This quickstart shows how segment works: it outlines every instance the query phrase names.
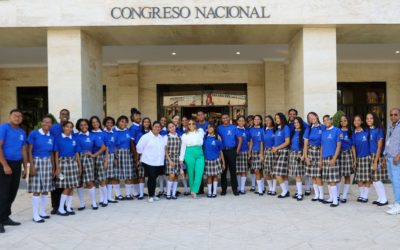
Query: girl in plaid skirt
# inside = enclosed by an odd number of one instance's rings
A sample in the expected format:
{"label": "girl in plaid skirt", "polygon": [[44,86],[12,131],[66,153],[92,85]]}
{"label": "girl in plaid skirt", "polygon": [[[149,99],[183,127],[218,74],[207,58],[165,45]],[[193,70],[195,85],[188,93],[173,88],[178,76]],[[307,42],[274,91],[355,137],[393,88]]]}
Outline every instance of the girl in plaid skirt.
{"label": "girl in plaid skirt", "polygon": [[315,112],[308,112],[307,118],[309,126],[306,130],[304,136],[304,151],[306,166],[306,175],[312,178],[313,182],[313,187],[315,195],[312,201],[318,201],[322,202],[324,194],[323,186],[321,169],[319,165],[320,159],[320,155],[321,137],[322,133],[325,128],[324,125],[321,125],[318,116]]}
{"label": "girl in plaid skirt", "polygon": [[383,156],[382,155],[384,143],[384,134],[379,117],[374,113],[368,113],[366,116],[366,123],[369,128],[368,130],[369,136],[370,147],[371,157],[371,178],[377,194],[378,199],[372,203],[378,206],[383,206],[388,205],[387,195],[383,185],[382,181],[388,179],[388,173],[386,167],[382,163]]}
{"label": "girl in plaid skirt", "polygon": [[116,190],[119,186],[117,166],[117,159],[115,141],[116,143],[116,137],[114,131],[113,133],[113,128],[115,124],[114,118],[110,117],[105,117],[103,120],[104,131],[105,133],[104,142],[108,152],[108,165],[106,174],[107,180],[107,197],[108,203],[115,203],[119,202],[112,197],[112,189]]}
{"label": "girl in plaid skirt", "polygon": [[28,151],[30,163],[29,177],[28,192],[33,194],[32,199],[33,221],[37,223],[41,223],[45,222],[44,219],[48,219],[51,217],[46,214],[46,209],[48,198],[48,192],[51,192],[54,188],[53,179],[54,171],[53,166],[54,160],[53,156],[54,144],[54,138],[49,131],[52,124],[52,120],[51,116],[43,116],[41,124],[41,129],[35,130],[30,133],[27,140],[29,145],[28,147]]}
{"label": "girl in plaid skirt", "polygon": [[368,137],[368,132],[363,129],[363,123],[362,119],[360,115],[355,115],[353,122],[354,128],[354,132],[352,138],[352,145],[353,157],[355,161],[352,166],[355,167],[355,179],[358,184],[360,194],[357,200],[358,202],[367,203],[371,177],[371,162],[370,149]]}
{"label": "girl in plaid skirt", "polygon": [[[349,190],[350,186],[350,177],[352,173],[353,169],[353,165],[352,144],[352,132],[351,127],[349,123],[349,119],[345,115],[341,117],[340,125],[341,133],[341,152],[339,158],[340,176],[344,178],[344,183],[342,196],[341,203],[346,203]],[[339,180],[337,190],[340,195],[340,182]]]}
{"label": "girl in plaid skirt", "polygon": [[255,171],[256,177],[258,190],[256,193],[262,196],[265,191],[263,173],[262,173],[264,157],[263,152],[263,134],[262,119],[261,115],[254,115],[254,126],[250,130],[250,136],[249,157],[251,157],[251,169]]}
{"label": "girl in plaid skirt", "polygon": [[136,172],[136,176],[133,180],[133,192],[134,196],[141,200],[144,198],[144,184],[145,180],[144,175],[144,170],[143,166],[139,163],[139,155],[136,150],[136,146],[140,139],[143,134],[143,127],[141,124],[141,112],[135,108],[131,108],[131,120],[132,124],[130,128],[131,140],[131,147],[134,152],[133,158],[134,170]]}
{"label": "girl in plaid skirt", "polygon": [[337,188],[336,183],[340,181],[339,165],[337,160],[340,153],[341,145],[341,130],[333,126],[333,122],[331,117],[329,115],[325,115],[323,119],[326,127],[322,134],[321,141],[321,158],[319,163],[322,168],[323,172],[323,180],[328,183],[328,186],[330,198],[322,202],[325,204],[330,204],[331,207],[336,207],[339,205],[338,198],[338,192]]}
{"label": "girl in plaid skirt", "polygon": [[117,127],[115,127],[114,131],[116,135],[116,141],[115,145],[117,150],[117,157],[118,173],[119,181],[124,180],[125,182],[125,197],[122,196],[119,190],[119,186],[116,190],[116,199],[121,201],[122,200],[133,200],[132,192],[132,188],[133,180],[136,176],[136,174],[133,163],[133,153],[131,147],[132,136],[127,128],[128,121],[128,117],[123,115],[117,119]]}
{"label": "girl in plaid skirt", "polygon": [[244,116],[239,116],[237,119],[237,125],[236,136],[238,139],[238,143],[236,163],[236,169],[238,181],[238,190],[240,194],[245,194],[245,186],[248,164],[248,156],[250,133],[246,130],[245,125],[246,121]]}
{"label": "girl in plaid skirt", "polygon": [[86,119],[79,119],[76,124],[76,129],[80,132],[75,136],[79,147],[80,158],[83,172],[81,177],[80,184],[78,188],[78,194],[80,201],[80,205],[78,209],[80,211],[85,209],[84,193],[83,184],[88,189],[92,200],[92,209],[97,210],[98,208],[96,196],[96,192],[94,184],[95,176],[95,159],[101,155],[101,154],[107,150],[102,139],[98,137],[98,135],[89,132],[89,121]]}
{"label": "girl in plaid skirt", "polygon": [[204,150],[205,164],[204,174],[207,176],[208,198],[214,198],[217,196],[218,180],[218,176],[221,174],[225,167],[224,157],[222,152],[223,146],[221,140],[217,138],[215,133],[216,127],[214,123],[210,122],[207,126],[207,131],[203,146]]}
{"label": "girl in plaid skirt", "polygon": [[[248,161],[248,167],[250,170],[251,182],[251,186],[250,190],[251,192],[255,192],[257,190],[255,189],[256,183],[256,176],[254,171],[251,167],[251,161]],[[250,134],[250,130],[254,125],[254,116],[252,115],[250,115],[246,117],[246,129]],[[248,155],[248,159],[252,158],[251,157],[251,155]]]}
{"label": "girl in plaid skirt", "polygon": [[177,199],[176,195],[178,183],[178,176],[180,173],[179,161],[179,157],[181,145],[181,138],[177,133],[175,123],[169,122],[167,126],[169,133],[166,137],[167,142],[166,145],[166,173],[169,177],[167,184],[167,200],[173,199]]}
{"label": "girl in plaid skirt", "polygon": [[303,153],[304,141],[303,137],[304,135],[305,129],[303,120],[299,117],[295,117],[293,122],[294,128],[291,134],[291,139],[289,159],[289,176],[296,178],[296,183],[297,191],[293,198],[299,201],[303,200],[302,183],[302,178],[305,174],[304,157]]}
{"label": "girl in plaid skirt", "polygon": [[[61,196],[59,207],[57,211],[57,215],[63,216],[74,215],[75,213],[70,205],[72,205],[73,189],[79,186],[79,179],[82,173],[82,168],[79,153],[80,149],[76,139],[72,136],[73,128],[73,122],[68,121],[63,124],[63,132],[60,136],[56,138],[55,143],[55,159],[56,171],[55,176],[57,177],[56,182],[56,187],[64,189]],[[64,208],[66,205],[66,211]]]}
{"label": "girl in plaid skirt", "polygon": [[274,139],[274,146],[272,147],[272,151],[275,155],[275,161],[273,170],[273,174],[276,176],[277,180],[281,187],[282,192],[277,198],[285,198],[290,196],[288,181],[288,163],[289,159],[288,158],[289,150],[288,148],[290,144],[290,130],[287,124],[286,116],[282,113],[277,113],[275,116]]}
{"label": "girl in plaid skirt", "polygon": [[276,194],[276,180],[273,175],[273,168],[275,161],[275,155],[272,151],[272,148],[274,144],[274,131],[273,131],[275,124],[273,119],[272,116],[268,115],[265,118],[265,125],[263,138],[264,148],[264,168],[265,178],[267,182],[269,189],[267,193],[269,195],[275,196]]}
{"label": "girl in plaid skirt", "polygon": [[[95,165],[94,172],[95,180],[97,180],[99,184],[100,201],[99,203],[102,207],[106,207],[108,205],[106,181],[106,173],[107,173],[109,157],[108,156],[108,149],[105,143],[106,138],[107,134],[103,131],[99,117],[93,115],[89,120],[89,131],[97,135],[99,140],[102,141],[105,146],[105,151],[101,154],[96,157],[94,161]],[[92,153],[96,153],[100,148],[96,146],[93,149]]]}

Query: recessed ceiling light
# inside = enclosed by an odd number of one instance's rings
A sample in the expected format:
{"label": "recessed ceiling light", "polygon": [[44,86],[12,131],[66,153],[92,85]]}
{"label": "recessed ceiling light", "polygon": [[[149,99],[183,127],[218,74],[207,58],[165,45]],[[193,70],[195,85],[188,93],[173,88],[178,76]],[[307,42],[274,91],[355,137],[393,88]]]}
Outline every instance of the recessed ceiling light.
{"label": "recessed ceiling light", "polygon": [[240,55],[241,53],[242,52],[238,51],[237,50],[236,55]]}
{"label": "recessed ceiling light", "polygon": [[174,56],[178,53],[175,52],[170,53]]}
{"label": "recessed ceiling light", "polygon": [[399,54],[400,54],[400,51],[398,50],[394,53]]}

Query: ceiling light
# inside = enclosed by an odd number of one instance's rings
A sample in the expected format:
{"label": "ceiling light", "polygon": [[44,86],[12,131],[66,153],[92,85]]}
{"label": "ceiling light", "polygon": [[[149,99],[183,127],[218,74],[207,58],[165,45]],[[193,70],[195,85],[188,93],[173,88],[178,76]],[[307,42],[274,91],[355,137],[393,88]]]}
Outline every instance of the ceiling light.
{"label": "ceiling light", "polygon": [[394,53],[399,54],[400,54],[400,51],[398,50]]}
{"label": "ceiling light", "polygon": [[242,52],[238,51],[237,50],[236,55],[240,55],[241,53]]}
{"label": "ceiling light", "polygon": [[178,53],[175,52],[170,53],[174,56]]}

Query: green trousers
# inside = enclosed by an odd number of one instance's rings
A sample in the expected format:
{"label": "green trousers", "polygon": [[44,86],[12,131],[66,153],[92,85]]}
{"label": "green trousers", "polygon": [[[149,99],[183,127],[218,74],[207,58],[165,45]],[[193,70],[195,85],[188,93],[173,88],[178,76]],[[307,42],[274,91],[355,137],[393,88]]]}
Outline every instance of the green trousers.
{"label": "green trousers", "polygon": [[189,182],[191,192],[198,193],[199,191],[200,186],[203,179],[204,165],[205,163],[203,151],[201,146],[191,146],[186,148],[184,160],[187,168],[187,170]]}

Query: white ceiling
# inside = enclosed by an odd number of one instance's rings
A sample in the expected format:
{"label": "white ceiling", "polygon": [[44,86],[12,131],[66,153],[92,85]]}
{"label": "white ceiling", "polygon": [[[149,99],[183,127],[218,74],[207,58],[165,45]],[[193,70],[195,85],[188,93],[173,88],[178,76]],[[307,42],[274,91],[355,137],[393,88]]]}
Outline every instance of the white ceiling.
{"label": "white ceiling", "polygon": [[[267,45],[194,45],[158,46],[107,46],[103,47],[103,65],[112,64],[136,62],[144,64],[214,63],[260,63],[264,61],[288,61],[288,45],[284,44],[269,44]],[[396,54],[396,51],[400,50],[400,44],[338,44],[337,51],[338,62],[344,63],[353,62],[371,63],[376,62],[400,63],[400,54]],[[0,67],[14,67],[45,66],[47,63],[47,54],[46,47],[22,48],[14,48],[0,48]],[[177,55],[172,55],[173,51]],[[239,51],[240,55],[235,54]]]}

